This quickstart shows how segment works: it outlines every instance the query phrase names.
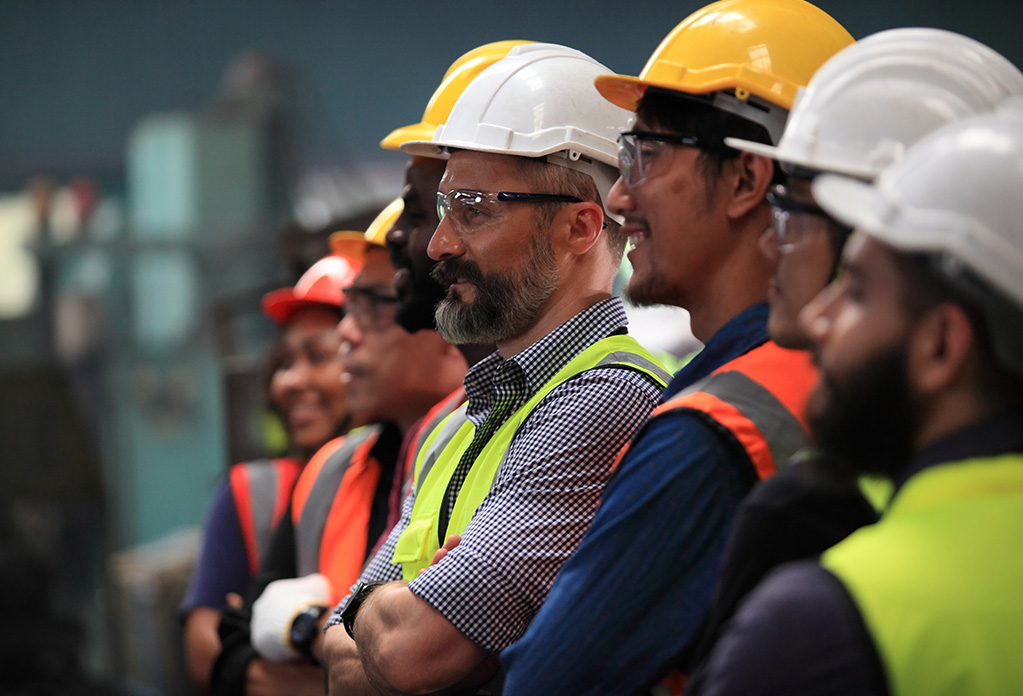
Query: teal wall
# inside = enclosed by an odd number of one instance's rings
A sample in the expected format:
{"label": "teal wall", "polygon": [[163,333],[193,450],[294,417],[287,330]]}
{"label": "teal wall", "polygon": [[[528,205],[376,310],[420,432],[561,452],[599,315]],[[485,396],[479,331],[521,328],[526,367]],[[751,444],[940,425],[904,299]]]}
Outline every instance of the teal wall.
{"label": "teal wall", "polygon": [[[21,186],[25,177],[38,171],[108,173],[113,177],[122,165],[128,130],[146,114],[197,105],[215,92],[224,68],[233,56],[250,49],[264,50],[289,60],[301,73],[306,152],[310,160],[331,164],[349,157],[386,157],[375,144],[391,128],[416,118],[447,65],[461,52],[490,40],[526,38],[563,43],[584,50],[617,71],[635,73],[670,27],[704,3],[692,0],[617,2],[609,0],[438,1],[358,0],[2,0],[0,14],[0,189]],[[1019,65],[1023,63],[1023,42],[1017,40],[1023,9],[1008,0],[978,0],[952,3],[923,0],[823,0],[818,3],[858,37],[893,26],[933,26],[959,31],[991,45]]]}

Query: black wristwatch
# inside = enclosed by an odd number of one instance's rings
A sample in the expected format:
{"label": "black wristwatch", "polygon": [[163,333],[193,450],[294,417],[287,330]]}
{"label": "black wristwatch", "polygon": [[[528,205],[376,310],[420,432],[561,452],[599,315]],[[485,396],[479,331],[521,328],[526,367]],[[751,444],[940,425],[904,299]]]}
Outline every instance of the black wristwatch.
{"label": "black wristwatch", "polygon": [[345,628],[350,637],[354,638],[354,622],[359,608],[371,592],[382,584],[378,582],[374,583],[358,582],[352,592],[341,613],[340,617]]}
{"label": "black wristwatch", "polygon": [[319,629],[319,620],[328,609],[324,606],[309,606],[297,615],[292,622],[289,634],[290,641],[295,650],[304,656],[315,661],[312,654],[312,647]]}

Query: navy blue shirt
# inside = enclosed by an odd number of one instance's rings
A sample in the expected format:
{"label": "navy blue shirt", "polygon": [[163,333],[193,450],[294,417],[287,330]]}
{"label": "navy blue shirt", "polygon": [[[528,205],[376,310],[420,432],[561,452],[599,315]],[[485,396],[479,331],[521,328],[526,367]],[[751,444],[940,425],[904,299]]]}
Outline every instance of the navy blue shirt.
{"label": "navy blue shirt", "polygon": [[[540,611],[522,639],[501,654],[506,673],[505,696],[536,696],[542,694],[628,694],[660,677],[681,647],[690,640],[710,601],[725,543],[738,504],[757,478],[748,460],[703,418],[683,411],[669,411],[650,420],[641,430],[602,496],[600,508],[577,551],[564,565]],[[663,394],[666,399],[766,341],[767,304],[761,302],[733,318],[714,335],[702,352],[679,371]]]}

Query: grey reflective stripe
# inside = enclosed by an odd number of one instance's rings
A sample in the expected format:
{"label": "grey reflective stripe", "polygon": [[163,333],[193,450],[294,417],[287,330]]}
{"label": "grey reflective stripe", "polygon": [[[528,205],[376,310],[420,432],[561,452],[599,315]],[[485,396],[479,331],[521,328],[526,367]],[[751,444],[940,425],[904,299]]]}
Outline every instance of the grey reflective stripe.
{"label": "grey reflective stripe", "polygon": [[604,367],[616,364],[621,365],[630,365],[638,368],[641,373],[648,374],[650,373],[661,381],[661,387],[665,386],[671,381],[672,375],[655,362],[651,361],[640,355],[622,351],[618,351],[608,355],[594,367]]}
{"label": "grey reflective stripe", "polygon": [[348,433],[339,448],[328,458],[319,471],[304,505],[300,519],[295,527],[296,541],[296,566],[299,577],[320,571],[319,559],[322,536],[339,487],[357,449],[371,437],[377,437],[383,426],[375,425],[357,429]]}
{"label": "grey reflective stripe", "polygon": [[276,504],[278,488],[280,484],[276,468],[271,460],[259,460],[243,463],[247,473],[248,491],[250,503],[249,507],[255,534],[256,550],[261,561],[266,552],[273,529],[273,515]]}
{"label": "grey reflective stripe", "polygon": [[756,381],[737,371],[728,371],[711,375],[698,381],[682,392],[679,396],[699,392],[708,393],[735,407],[758,428],[766,440],[777,468],[785,467],[794,455],[807,444],[807,434],[795,415],[768,390]]}
{"label": "grey reflective stripe", "polygon": [[[429,422],[421,426],[417,439],[417,450],[411,454],[413,464],[407,473],[401,490],[403,496],[410,490],[415,476],[415,465],[428,440],[434,429],[438,427],[443,421],[460,407],[466,404],[464,397],[460,402],[452,399],[449,408],[437,412]],[[431,460],[427,472],[436,460],[436,454]]]}
{"label": "grey reflective stripe", "polygon": [[468,401],[464,403],[448,417],[442,423],[436,437],[428,448],[424,445],[422,454],[423,460],[416,483],[416,494],[418,494],[428,474],[438,459],[440,455],[462,426],[468,421],[467,413]]}

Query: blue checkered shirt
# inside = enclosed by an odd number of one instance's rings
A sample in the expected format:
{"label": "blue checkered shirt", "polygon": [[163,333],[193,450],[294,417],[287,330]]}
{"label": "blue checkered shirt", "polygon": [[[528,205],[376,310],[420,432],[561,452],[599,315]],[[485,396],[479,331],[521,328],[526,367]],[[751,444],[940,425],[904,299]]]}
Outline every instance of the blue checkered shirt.
{"label": "blue checkered shirt", "polygon": [[[558,386],[542,401],[515,434],[493,486],[462,535],[462,542],[441,562],[408,584],[411,590],[449,620],[462,633],[488,651],[497,652],[521,637],[542,603],[560,567],[576,547],[595,512],[616,455],[657,405],[662,389],[632,369],[608,368],[587,371]],[[588,308],[507,361],[496,352],[473,367],[465,378],[468,417],[478,429],[499,400],[512,399],[517,409],[582,350],[628,325],[620,299],[610,298]],[[414,492],[404,502],[401,520],[361,575],[361,581],[374,582],[401,580],[401,565],[391,563],[396,541],[409,522],[414,502]],[[326,626],[339,623],[341,602]]]}

